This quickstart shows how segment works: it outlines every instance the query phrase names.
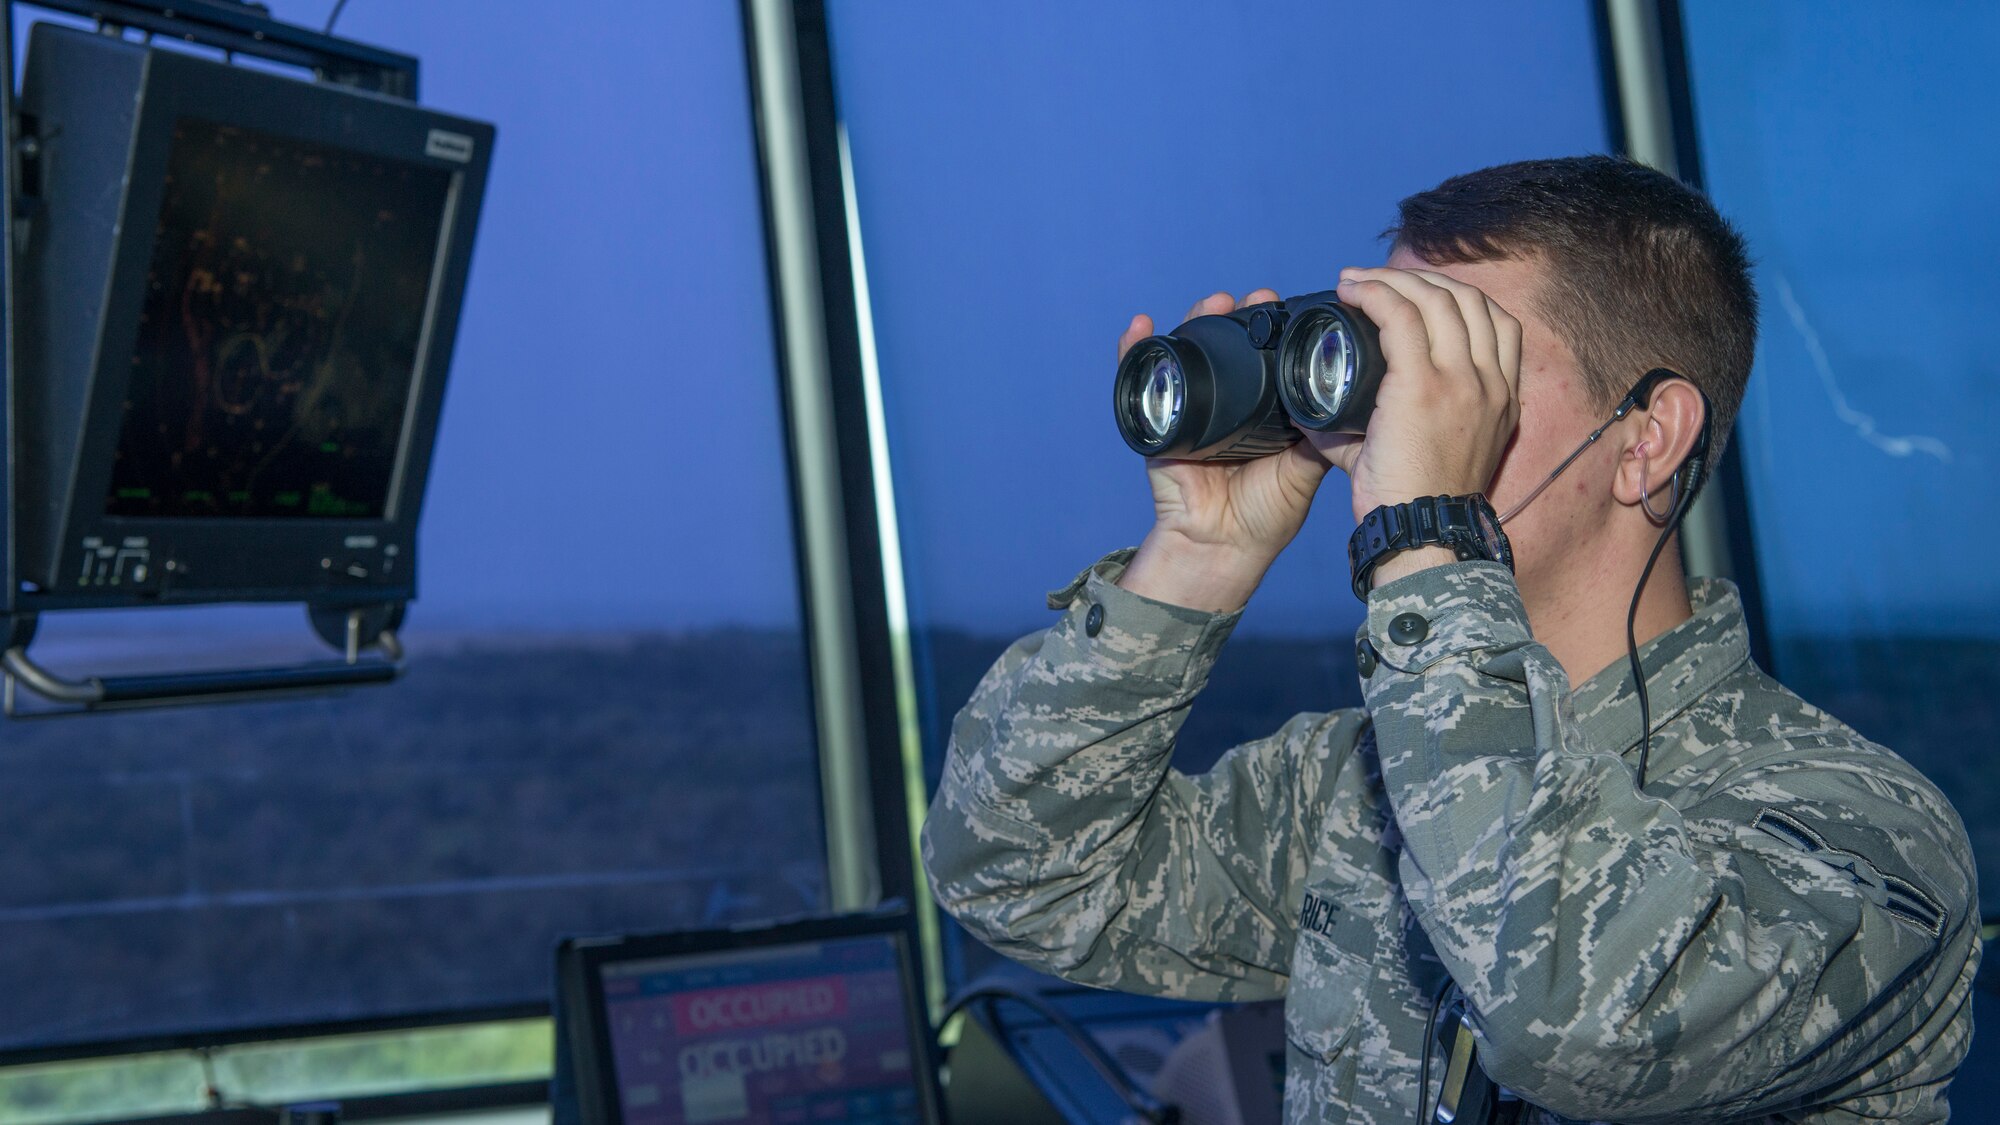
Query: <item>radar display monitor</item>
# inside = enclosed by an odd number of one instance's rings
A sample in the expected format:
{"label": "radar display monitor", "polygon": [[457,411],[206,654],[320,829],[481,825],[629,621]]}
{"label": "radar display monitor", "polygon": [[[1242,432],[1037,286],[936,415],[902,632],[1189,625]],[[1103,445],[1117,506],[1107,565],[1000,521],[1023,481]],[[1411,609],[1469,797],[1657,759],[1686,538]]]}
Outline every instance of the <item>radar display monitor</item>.
{"label": "radar display monitor", "polygon": [[122,517],[382,518],[387,511],[452,179],[446,170],[233,125],[184,116],[174,124],[104,513]]}
{"label": "radar display monitor", "polygon": [[18,568],[31,593],[53,607],[240,600],[304,600],[318,605],[402,603],[415,595],[415,534],[493,141],[493,127],[393,97],[224,63],[117,37],[39,23],[32,28],[20,104],[23,130],[38,140],[19,286],[16,424],[21,442]]}

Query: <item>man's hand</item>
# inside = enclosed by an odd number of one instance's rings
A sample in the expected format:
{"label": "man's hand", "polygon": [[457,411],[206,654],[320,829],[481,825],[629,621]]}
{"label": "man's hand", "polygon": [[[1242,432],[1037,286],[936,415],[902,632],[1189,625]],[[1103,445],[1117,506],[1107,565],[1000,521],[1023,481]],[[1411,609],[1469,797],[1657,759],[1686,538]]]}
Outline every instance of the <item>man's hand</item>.
{"label": "man's hand", "polygon": [[1351,477],[1356,522],[1376,507],[1428,496],[1485,492],[1518,422],[1521,324],[1477,288],[1433,271],[1384,268],[1342,270],[1339,297],[1364,311],[1378,326],[1387,368],[1365,436],[1308,433],[1315,446]]}
{"label": "man's hand", "polygon": [[[1349,475],[1356,523],[1376,507],[1426,496],[1483,493],[1489,486],[1518,422],[1521,324],[1477,288],[1433,271],[1386,268],[1342,270],[1339,297],[1364,311],[1378,326],[1387,368],[1365,436],[1308,432],[1309,441]],[[1374,586],[1456,559],[1448,548],[1430,547],[1391,555],[1370,576]]]}
{"label": "man's hand", "polygon": [[[1243,607],[1273,560],[1299,531],[1329,464],[1304,441],[1280,452],[1245,462],[1215,462],[1148,459],[1147,466],[1157,521],[1119,581],[1119,586],[1159,601],[1217,612],[1230,612]],[[1119,357],[1154,330],[1150,317],[1136,316],[1119,340]],[[1225,292],[1198,301],[1187,317],[1224,313],[1240,306]],[[1245,297],[1241,306],[1279,299],[1274,291],[1260,288]]]}

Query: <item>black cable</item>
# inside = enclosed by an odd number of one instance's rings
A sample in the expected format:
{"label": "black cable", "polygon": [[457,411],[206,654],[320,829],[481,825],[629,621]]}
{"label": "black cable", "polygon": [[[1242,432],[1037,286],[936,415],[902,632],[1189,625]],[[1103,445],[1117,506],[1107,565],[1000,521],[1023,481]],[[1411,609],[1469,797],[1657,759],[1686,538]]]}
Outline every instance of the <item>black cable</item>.
{"label": "black cable", "polygon": [[1707,404],[1705,395],[1703,433],[1685,463],[1686,483],[1681,487],[1635,588],[1626,623],[1629,664],[1640,706],[1642,731],[1641,752],[1637,770],[1637,786],[1642,792],[1647,780],[1651,734],[1650,703],[1645,674],[1639,658],[1635,635],[1635,621],[1640,599],[1656,564],[1668,541],[1682,523],[1705,473],[1709,440]]}
{"label": "black cable", "polygon": [[1428,1108],[1430,1072],[1435,1049],[1435,1032],[1437,1020],[1454,981],[1447,975],[1435,991],[1431,1008],[1425,1027],[1423,1042],[1424,1047],[1419,1084],[1418,1125],[1430,1125],[1430,1119],[1427,1115]]}
{"label": "black cable", "polygon": [[1641,709],[1642,747],[1637,772],[1637,786],[1641,791],[1645,787],[1649,761],[1651,728],[1649,695],[1635,637],[1635,618],[1643,591],[1668,540],[1677,526],[1684,504],[1677,503],[1673,514],[1663,528],[1636,586],[1628,612],[1626,627],[1629,663]]}
{"label": "black cable", "polygon": [[[1713,407],[1707,395],[1696,387],[1701,399],[1702,416],[1696,441],[1673,476],[1681,483],[1660,534],[1635,587],[1626,622],[1629,665],[1641,711],[1641,752],[1636,775],[1638,789],[1643,791],[1647,780],[1650,751],[1651,722],[1649,692],[1635,637],[1635,622],[1640,599],[1666,543],[1682,523],[1700,487],[1705,483],[1712,440]],[[1652,389],[1669,378],[1685,378],[1668,368],[1657,368],[1647,373],[1625,400],[1637,405],[1649,405]]]}
{"label": "black cable", "polygon": [[337,0],[324,26],[322,34],[330,35],[348,0]]}
{"label": "black cable", "polygon": [[[1701,392],[1703,411],[1700,435],[1676,474],[1686,481],[1679,489],[1659,537],[1636,584],[1627,617],[1628,660],[1641,711],[1641,753],[1637,771],[1638,788],[1644,790],[1649,763],[1651,724],[1649,694],[1635,636],[1636,613],[1644,590],[1668,540],[1682,522],[1697,490],[1704,483],[1711,438],[1710,425],[1714,412],[1705,392]],[[1681,377],[1674,371],[1661,368],[1648,372],[1620,403],[1611,418],[1590,435],[1532,494],[1509,510],[1509,519],[1549,485],[1612,425],[1638,407],[1649,405],[1652,390],[1665,379]],[[1419,1083],[1418,1125],[1433,1125],[1426,1115],[1429,1106],[1429,1079],[1436,1047],[1435,1026],[1453,982],[1448,976],[1437,989],[1426,1025]]]}
{"label": "black cable", "polygon": [[1134,1113],[1154,1125],[1177,1125],[1181,1117],[1178,1107],[1161,1102],[1144,1089],[1085,1031],[1039,995],[1001,985],[975,985],[949,1003],[939,1023],[940,1029],[973,1000],[1010,1000],[1029,1008],[1065,1036],[1106,1083]]}

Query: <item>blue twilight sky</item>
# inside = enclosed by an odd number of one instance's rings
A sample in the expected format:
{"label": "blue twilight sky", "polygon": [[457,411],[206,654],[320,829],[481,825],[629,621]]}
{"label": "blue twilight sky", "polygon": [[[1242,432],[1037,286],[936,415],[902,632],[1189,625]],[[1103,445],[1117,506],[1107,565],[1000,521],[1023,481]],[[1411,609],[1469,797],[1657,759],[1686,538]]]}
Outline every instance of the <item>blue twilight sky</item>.
{"label": "blue twilight sky", "polygon": [[2000,7],[1962,2],[1909,6],[1821,0],[1770,0],[1757,4],[1689,0],[1684,6],[1706,182],[1719,205],[1745,229],[1757,258],[1764,328],[1741,431],[1768,607],[1777,633],[1913,632],[1989,637],[2000,633],[2000,535],[1994,404],[2000,393],[1993,310],[2000,307],[2000,215],[1993,206],[2000,177],[2000,77],[1991,60],[2000,36]]}

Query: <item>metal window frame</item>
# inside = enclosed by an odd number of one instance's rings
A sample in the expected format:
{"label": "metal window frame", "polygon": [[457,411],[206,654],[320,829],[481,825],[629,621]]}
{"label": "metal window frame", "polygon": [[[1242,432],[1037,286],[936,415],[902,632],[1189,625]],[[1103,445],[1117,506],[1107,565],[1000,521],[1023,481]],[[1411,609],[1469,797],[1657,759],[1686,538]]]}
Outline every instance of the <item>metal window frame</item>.
{"label": "metal window frame", "polygon": [[[400,1032],[474,1032],[503,1023],[539,1023],[541,1033],[554,1034],[546,1004],[414,1015],[337,1024],[298,1025],[29,1050],[8,1055],[4,1068],[31,1072],[50,1065],[80,1064],[93,1074],[117,1074],[122,1068],[170,1057],[189,1070],[209,1074],[209,1064],[226,1065],[235,1052],[314,1052],[318,1043],[339,1051],[351,1039]],[[149,1105],[137,1113],[119,1112],[62,1118],[83,1125],[123,1125],[130,1122],[219,1121],[246,1111],[268,1122],[280,1107],[314,1101],[338,1102],[349,1117],[396,1117],[548,1103],[548,1078],[494,1081],[491,1077],[468,1075],[465,1080],[439,1085],[416,1084],[372,1092],[345,1094],[333,1089],[317,1095],[279,1098],[269,1103],[244,1100],[245,1090],[224,1089],[219,1092],[226,1100],[213,1109],[186,1110],[173,1103]],[[190,1095],[200,1095],[199,1085],[187,1088]]]}
{"label": "metal window frame", "polygon": [[[1593,0],[1608,131],[1614,150],[1675,177],[1696,190],[1704,190],[1680,0]],[[1683,563],[1688,575],[1727,578],[1736,583],[1743,603],[1753,660],[1776,675],[1754,544],[1742,457],[1725,455],[1707,488],[1691,507],[1680,533]],[[1741,439],[1740,426],[1732,438]]]}
{"label": "metal window frame", "polygon": [[517,1002],[458,1009],[427,1009],[385,1016],[170,1033],[10,1048],[0,1052],[0,1068],[181,1052],[214,1051],[286,1042],[305,1043],[317,1040],[433,1029],[466,1028],[551,1017],[551,1006],[545,1002]]}
{"label": "metal window frame", "polygon": [[927,1001],[935,1016],[944,993],[937,919],[919,868],[917,834],[926,800],[897,521],[872,323],[845,136],[837,109],[830,37],[824,0],[740,0],[748,49],[780,374],[784,395],[819,732],[829,873],[835,910],[861,910],[895,898],[908,903],[918,928]]}
{"label": "metal window frame", "polygon": [[[390,1121],[532,1107],[547,1103],[547,1083],[531,1082],[502,1084],[333,1099],[338,1102],[342,1121]],[[92,1125],[270,1125],[283,1115],[282,1107],[231,1105],[224,1108],[186,1113],[167,1113],[154,1116],[107,1120]]]}

